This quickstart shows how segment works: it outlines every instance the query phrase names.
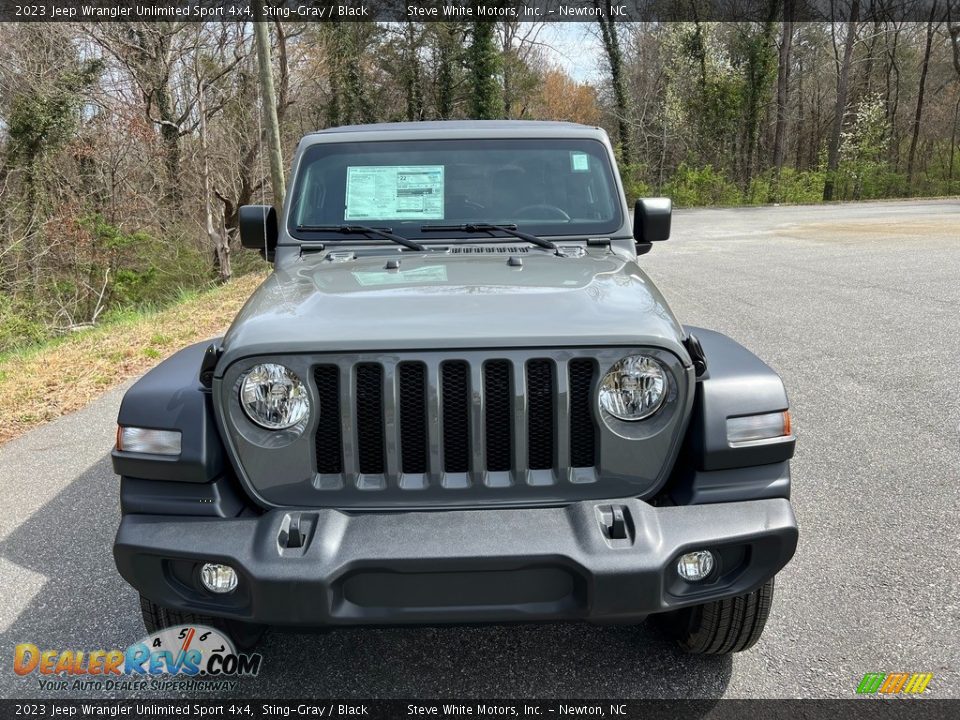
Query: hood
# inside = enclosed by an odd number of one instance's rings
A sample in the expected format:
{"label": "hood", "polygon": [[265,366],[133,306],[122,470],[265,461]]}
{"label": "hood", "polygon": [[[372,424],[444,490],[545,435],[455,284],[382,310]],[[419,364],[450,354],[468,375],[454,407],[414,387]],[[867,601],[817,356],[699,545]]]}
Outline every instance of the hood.
{"label": "hood", "polygon": [[304,352],[472,348],[597,346],[604,345],[652,345],[666,348],[686,360],[682,330],[659,291],[634,262],[607,251],[563,258],[534,249],[511,250],[522,259],[522,267],[508,264],[509,252],[404,253],[398,269],[387,269],[388,260],[397,261],[398,253],[359,256],[351,252],[308,254],[277,269],[248,300],[224,338],[224,362],[219,364],[220,371],[241,356]]}

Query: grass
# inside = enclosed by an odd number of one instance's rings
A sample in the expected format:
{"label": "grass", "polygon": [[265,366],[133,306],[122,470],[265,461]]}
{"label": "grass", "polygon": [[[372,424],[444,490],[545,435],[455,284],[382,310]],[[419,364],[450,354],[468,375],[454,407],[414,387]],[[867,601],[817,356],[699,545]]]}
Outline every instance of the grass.
{"label": "grass", "polygon": [[114,385],[137,376],[186,345],[222,334],[244,302],[263,279],[263,274],[244,275],[224,286],[202,293],[185,295],[182,302],[156,312],[119,314],[101,326],[32,348],[0,356],[0,445],[39,425],[81,408]]}

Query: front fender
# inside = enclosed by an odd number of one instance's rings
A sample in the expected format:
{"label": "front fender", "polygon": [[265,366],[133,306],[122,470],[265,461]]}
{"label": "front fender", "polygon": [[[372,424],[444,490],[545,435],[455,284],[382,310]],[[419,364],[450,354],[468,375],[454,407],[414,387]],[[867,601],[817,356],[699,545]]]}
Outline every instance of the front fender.
{"label": "front fender", "polygon": [[688,331],[695,335],[702,345],[707,362],[707,373],[698,380],[689,432],[698,469],[709,471],[756,466],[789,460],[794,454],[795,438],[773,444],[731,448],[727,440],[726,420],[731,417],[761,414],[787,410],[789,405],[785,388],[778,374],[750,351],[727,336],[706,329],[690,327]]}
{"label": "front fender", "polygon": [[219,478],[228,466],[225,451],[216,426],[211,397],[199,381],[199,372],[208,341],[190,346],[178,352],[149,371],[127,391],[122,401],[118,416],[118,425],[180,431],[182,447],[180,456],[167,457],[114,450],[112,456],[114,471],[121,476],[139,479],[203,483]]}
{"label": "front fender", "polygon": [[686,331],[696,336],[703,348],[707,370],[696,383],[692,413],[681,455],[668,486],[669,496],[678,504],[693,504],[740,501],[770,498],[790,498],[790,477],[789,460],[794,455],[795,439],[791,436],[781,442],[753,446],[731,447],[727,439],[726,418],[783,411],[790,407],[782,380],[776,372],[743,346],[721,333],[696,327],[685,327]]}

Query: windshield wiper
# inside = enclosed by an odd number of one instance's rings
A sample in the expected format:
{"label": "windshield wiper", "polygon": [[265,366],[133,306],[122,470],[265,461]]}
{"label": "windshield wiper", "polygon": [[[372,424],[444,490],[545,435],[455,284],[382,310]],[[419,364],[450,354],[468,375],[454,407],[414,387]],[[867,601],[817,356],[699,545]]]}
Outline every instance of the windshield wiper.
{"label": "windshield wiper", "polygon": [[490,233],[499,231],[543,248],[552,250],[558,255],[562,255],[557,245],[551,241],[518,230],[516,224],[468,223],[457,225],[424,225],[419,229],[423,232],[451,232],[456,231],[470,233]]}
{"label": "windshield wiper", "polygon": [[376,236],[390,240],[410,249],[424,252],[427,248],[418,242],[392,232],[391,228],[376,228],[363,225],[301,225],[296,227],[297,231],[315,232],[330,232],[342,234],[363,234]]}

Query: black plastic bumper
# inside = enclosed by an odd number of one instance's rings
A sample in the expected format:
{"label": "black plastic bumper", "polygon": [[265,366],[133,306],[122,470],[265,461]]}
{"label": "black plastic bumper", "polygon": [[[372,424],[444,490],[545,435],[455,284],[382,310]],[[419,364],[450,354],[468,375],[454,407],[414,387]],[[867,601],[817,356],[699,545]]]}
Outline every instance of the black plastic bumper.
{"label": "black plastic bumper", "polygon": [[[799,532],[788,500],[776,499],[694,506],[656,508],[634,498],[614,501],[590,501],[556,508],[348,514],[331,509],[300,511],[301,547],[283,532],[293,511],[275,510],[258,517],[229,519],[134,515],[124,516],[113,548],[118,569],[126,580],[147,597],[166,607],[275,625],[321,625],[514,621],[561,619],[624,620],[751,591],[779,571],[795,552]],[[236,592],[220,597],[203,590],[197,580],[202,562],[225,562],[238,570],[240,581]],[[675,572],[678,555],[694,549],[711,549],[720,559],[711,577],[698,583],[683,582]],[[611,505],[624,509],[626,538],[612,539],[605,523]]]}

